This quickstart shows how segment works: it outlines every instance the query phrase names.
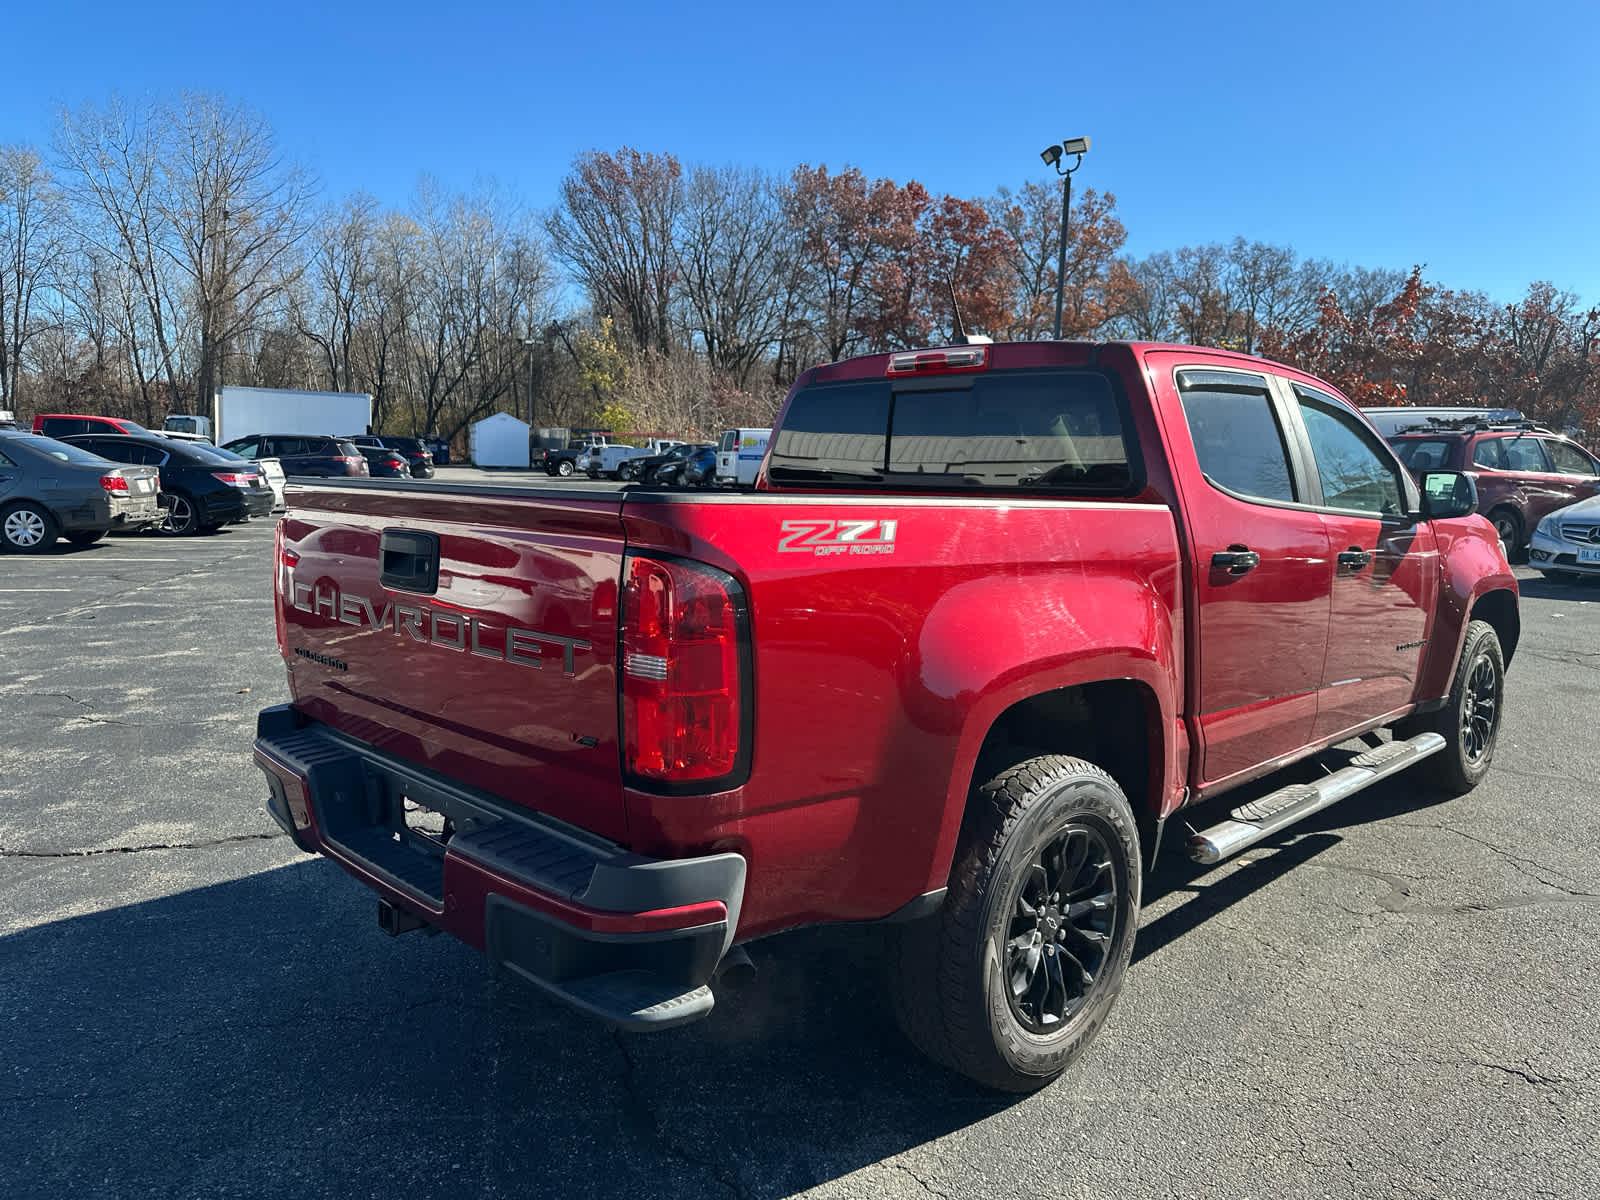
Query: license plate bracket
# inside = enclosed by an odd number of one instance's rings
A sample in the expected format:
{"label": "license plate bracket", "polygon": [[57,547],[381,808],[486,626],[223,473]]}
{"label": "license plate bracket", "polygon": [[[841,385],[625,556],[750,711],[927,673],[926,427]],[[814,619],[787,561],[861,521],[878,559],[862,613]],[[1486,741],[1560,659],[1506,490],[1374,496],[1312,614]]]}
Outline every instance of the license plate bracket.
{"label": "license plate bracket", "polygon": [[1600,565],[1600,546],[1580,548],[1577,552],[1577,562],[1581,564],[1594,565]]}

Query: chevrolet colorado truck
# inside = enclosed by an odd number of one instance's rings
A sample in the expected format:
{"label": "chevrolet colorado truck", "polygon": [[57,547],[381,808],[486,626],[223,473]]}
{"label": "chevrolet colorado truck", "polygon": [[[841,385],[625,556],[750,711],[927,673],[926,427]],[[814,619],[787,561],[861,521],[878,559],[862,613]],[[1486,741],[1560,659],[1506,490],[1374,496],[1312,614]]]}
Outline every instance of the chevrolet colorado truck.
{"label": "chevrolet colorado truck", "polygon": [[255,751],[274,815],[303,850],[323,853],[377,893],[385,930],[446,929],[545,994],[626,1029],[663,1029],[707,1014],[722,971],[745,960],[742,943],[801,925],[885,921],[900,1024],[931,1057],[989,1087],[1027,1091],[1055,1078],[1099,1030],[1120,988],[1135,937],[1143,874],[1165,840],[1212,864],[1381,779],[1413,769],[1420,786],[1465,793],[1490,769],[1519,628],[1517,584],[1465,473],[1408,473],[1358,410],[1318,379],[1255,357],[1176,345],[1048,343],[961,346],[858,358],[806,371],[789,394],[754,492],[727,494],[330,480],[296,483],[275,546],[276,626],[293,702],[261,712]]}

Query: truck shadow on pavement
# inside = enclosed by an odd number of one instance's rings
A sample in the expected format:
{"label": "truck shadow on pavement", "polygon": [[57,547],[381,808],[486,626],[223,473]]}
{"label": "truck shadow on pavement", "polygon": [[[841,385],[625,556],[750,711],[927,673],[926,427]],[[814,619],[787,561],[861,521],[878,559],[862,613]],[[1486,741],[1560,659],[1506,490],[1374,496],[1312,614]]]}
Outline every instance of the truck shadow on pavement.
{"label": "truck shadow on pavement", "polygon": [[[547,1002],[450,939],[417,933],[391,940],[377,932],[368,896],[327,861],[301,860],[242,878],[27,929],[0,939],[0,1003],[10,1035],[0,1106],[10,1137],[11,1196],[76,1194],[91,1179],[94,1195],[404,1196],[408,1200],[437,1195],[782,1197],[840,1177],[1020,1105],[1068,1102],[991,1095],[925,1062],[907,1047],[890,1019],[879,961],[880,929],[806,930],[752,945],[756,979],[725,991],[708,1021],[646,1038],[620,1035]],[[1194,897],[1146,922],[1135,949],[1136,964],[1341,841],[1312,821],[1262,859],[1232,872],[1190,865],[1172,845],[1146,884],[1147,905],[1182,890]],[[1382,786],[1327,815],[1330,825],[1391,815],[1409,801],[1403,789]],[[262,853],[250,847],[190,853]]]}
{"label": "truck shadow on pavement", "polygon": [[[0,1075],[0,1113],[9,1131],[7,1196],[130,1195],[370,1196],[787,1196],[989,1117],[1017,1101],[981,1092],[917,1058],[900,1039],[879,993],[874,930],[799,932],[752,948],[760,971],[701,1024],[647,1037],[625,1037],[550,1004],[513,980],[493,977],[480,957],[446,937],[380,935],[366,896],[329,862],[307,860],[222,883],[27,929],[0,939],[0,1004],[10,1036]],[[159,858],[141,855],[138,869],[160,870]],[[108,869],[88,862],[51,871]]]}

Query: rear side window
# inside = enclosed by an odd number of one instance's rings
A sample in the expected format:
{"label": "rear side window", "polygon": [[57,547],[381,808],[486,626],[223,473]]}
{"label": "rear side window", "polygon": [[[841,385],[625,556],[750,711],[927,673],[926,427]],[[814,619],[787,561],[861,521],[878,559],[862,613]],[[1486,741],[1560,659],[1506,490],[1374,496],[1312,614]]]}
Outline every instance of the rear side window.
{"label": "rear side window", "polygon": [[1180,374],[1180,394],[1201,469],[1210,482],[1241,497],[1293,503],[1297,498],[1286,444],[1263,377],[1231,372],[1193,371]]}
{"label": "rear side window", "polygon": [[811,386],[796,394],[772,445],[768,471],[774,481],[874,480],[893,484],[946,487],[1062,489],[1095,492],[1125,491],[1132,479],[1120,410],[1106,375],[1087,371],[1031,371],[992,373],[891,383],[885,378]]}
{"label": "rear side window", "polygon": [[278,438],[271,441],[272,452],[277,455],[290,456],[304,455],[310,452],[307,447],[307,440],[302,438]]}
{"label": "rear side window", "polygon": [[1475,445],[1473,453],[1473,465],[1498,470],[1507,470],[1503,439],[1494,438],[1482,440]]}
{"label": "rear side window", "polygon": [[1449,460],[1450,446],[1448,441],[1436,439],[1405,439],[1390,443],[1403,465],[1417,473],[1443,469]]}

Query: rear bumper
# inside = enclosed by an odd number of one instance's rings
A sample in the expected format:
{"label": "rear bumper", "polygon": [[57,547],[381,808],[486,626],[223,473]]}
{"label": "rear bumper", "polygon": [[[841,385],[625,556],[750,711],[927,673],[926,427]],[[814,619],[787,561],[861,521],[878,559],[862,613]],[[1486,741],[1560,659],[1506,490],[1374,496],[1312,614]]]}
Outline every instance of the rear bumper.
{"label": "rear bumper", "polygon": [[[686,859],[647,859],[587,833],[458,785],[303,718],[292,706],[278,705],[260,712],[254,760],[268,777],[269,810],[302,849],[326,854],[392,904],[480,949],[494,962],[559,1000],[625,1029],[652,1030],[681,1024],[709,1013],[714,1002],[709,984],[736,931],[745,881],[745,859],[733,852]],[[406,818],[407,802],[444,821],[449,837],[420,831]]]}

